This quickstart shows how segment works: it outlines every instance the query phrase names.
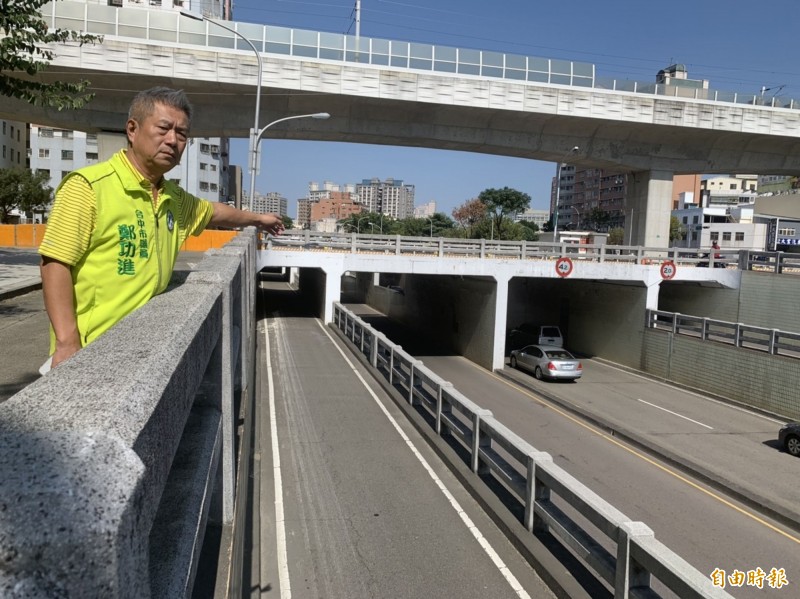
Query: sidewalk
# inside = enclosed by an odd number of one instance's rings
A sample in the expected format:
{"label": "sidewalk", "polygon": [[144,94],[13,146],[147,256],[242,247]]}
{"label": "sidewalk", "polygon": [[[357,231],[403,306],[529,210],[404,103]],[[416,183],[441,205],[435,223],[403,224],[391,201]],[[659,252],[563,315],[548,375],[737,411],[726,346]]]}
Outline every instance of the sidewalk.
{"label": "sidewalk", "polygon": [[0,301],[36,290],[41,288],[41,281],[39,265],[11,264],[0,263]]}

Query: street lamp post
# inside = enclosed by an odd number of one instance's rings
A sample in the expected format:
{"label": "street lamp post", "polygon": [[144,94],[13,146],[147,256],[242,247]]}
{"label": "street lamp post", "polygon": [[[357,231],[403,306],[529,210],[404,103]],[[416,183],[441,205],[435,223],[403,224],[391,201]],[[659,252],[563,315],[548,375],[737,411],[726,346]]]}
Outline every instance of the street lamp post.
{"label": "street lamp post", "polygon": [[[250,197],[250,209],[252,207],[254,195],[256,156],[257,156],[256,145],[254,141],[255,134],[259,127],[263,64],[261,54],[252,42],[246,37],[234,29],[222,24],[218,21],[209,19],[203,15],[187,9],[181,9],[180,14],[195,20],[206,21],[230,32],[242,39],[254,51],[257,61],[256,101],[255,105],[254,126],[250,133],[250,154],[251,158],[250,165],[251,184]],[[238,196],[236,208],[241,208],[241,200]]]}
{"label": "street lamp post", "polygon": [[432,239],[433,235],[433,219],[430,217],[425,217],[429,220],[430,224],[430,236]]}
{"label": "street lamp post", "polygon": [[560,195],[560,178],[562,166],[566,157],[580,150],[579,146],[574,146],[562,156],[557,165],[556,182],[556,191],[553,221],[553,242],[558,243],[558,215]]}
{"label": "street lamp post", "polygon": [[267,129],[278,123],[290,120],[303,118],[326,119],[330,118],[330,114],[325,112],[315,113],[289,116],[278,119],[269,123],[255,133],[252,140],[253,149],[251,163],[251,177],[250,200],[250,209],[253,206],[255,193],[255,179],[259,153],[258,146],[263,136]]}
{"label": "street lamp post", "polygon": [[357,234],[360,234],[360,222],[363,220],[367,219],[368,217],[364,216],[366,217],[362,217],[357,220]]}

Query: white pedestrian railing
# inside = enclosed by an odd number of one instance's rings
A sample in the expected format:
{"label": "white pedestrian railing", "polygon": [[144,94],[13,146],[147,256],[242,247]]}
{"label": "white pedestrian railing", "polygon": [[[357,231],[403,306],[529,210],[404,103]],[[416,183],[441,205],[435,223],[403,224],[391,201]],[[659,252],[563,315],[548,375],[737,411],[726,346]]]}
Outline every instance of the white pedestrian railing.
{"label": "white pedestrian railing", "polygon": [[306,230],[301,231],[290,230],[277,237],[269,236],[262,247],[269,250],[345,252],[359,254],[410,255],[441,257],[457,257],[507,259],[532,259],[553,260],[568,256],[572,261],[623,263],[658,266],[667,260],[684,267],[717,267],[800,274],[800,254],[743,250],[714,250],[691,248],[654,248],[635,246],[517,241],[345,233],[329,233]]}
{"label": "white pedestrian railing", "polygon": [[[334,307],[334,322],[337,329],[363,356],[365,361],[413,406],[417,406],[433,424],[437,435],[450,437],[468,454],[471,471],[477,475],[489,475],[515,496],[523,514],[522,523],[530,533],[549,533],[570,549],[597,578],[613,588],[615,598],[642,597],[660,597],[653,585],[654,579],[680,599],[729,598],[729,594],[713,584],[709,576],[704,575],[656,539],[651,529],[641,522],[633,521],[555,464],[550,454],[539,451],[495,419],[490,411],[481,408],[402,349],[337,302]],[[479,477],[475,484],[484,484]]]}
{"label": "white pedestrian railing", "polygon": [[780,355],[800,359],[800,333],[790,332],[744,324],[717,320],[709,318],[656,310],[646,310],[647,327],[662,330],[666,330],[676,334],[694,337],[704,341],[714,341],[752,350],[762,351],[774,355]]}

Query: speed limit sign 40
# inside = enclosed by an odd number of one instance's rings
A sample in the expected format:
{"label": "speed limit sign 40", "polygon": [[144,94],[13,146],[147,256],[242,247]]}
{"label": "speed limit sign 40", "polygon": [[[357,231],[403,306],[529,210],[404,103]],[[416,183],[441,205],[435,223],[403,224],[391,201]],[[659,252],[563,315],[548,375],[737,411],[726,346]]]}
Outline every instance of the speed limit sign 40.
{"label": "speed limit sign 40", "polygon": [[660,268],[660,272],[662,279],[667,280],[671,279],[675,276],[676,272],[676,266],[674,262],[670,260],[662,262]]}
{"label": "speed limit sign 40", "polygon": [[555,268],[557,273],[560,277],[566,277],[570,275],[573,269],[573,264],[572,260],[568,257],[562,257],[557,260],[555,264]]}

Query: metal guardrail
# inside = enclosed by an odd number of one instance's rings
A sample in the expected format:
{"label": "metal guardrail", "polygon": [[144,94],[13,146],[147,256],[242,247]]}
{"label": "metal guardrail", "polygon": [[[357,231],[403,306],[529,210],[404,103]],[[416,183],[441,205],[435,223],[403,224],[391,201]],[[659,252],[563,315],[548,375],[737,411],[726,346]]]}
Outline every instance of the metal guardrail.
{"label": "metal guardrail", "polygon": [[762,351],[772,355],[778,355],[800,359],[800,333],[783,331],[739,323],[735,323],[708,318],[648,309],[646,313],[646,327],[669,331],[675,334],[690,336],[705,341],[713,341],[729,344],[736,347]]}
{"label": "metal guardrail", "polygon": [[[514,495],[524,510],[523,524],[529,532],[548,532],[570,549],[597,578],[613,588],[615,597],[659,597],[652,584],[653,577],[680,599],[727,598],[731,596],[655,538],[653,531],[643,523],[633,521],[555,464],[550,454],[539,451],[495,419],[490,411],[481,408],[396,345],[337,302],[334,306],[334,324],[367,360],[373,369],[404,395],[409,403],[424,410],[432,420],[437,434],[453,438],[467,452],[473,474],[489,474]],[[559,506],[564,506],[577,516],[570,515]]]}
{"label": "metal guardrail", "polygon": [[[299,58],[372,65],[402,69],[493,78],[519,82],[563,85],[583,89],[589,88],[645,95],[779,108],[800,109],[798,100],[705,89],[597,77],[595,64],[413,42],[397,41],[240,22],[230,22],[232,27],[252,42],[259,52]],[[96,3],[62,0],[42,6],[42,14],[51,28],[61,28],[108,36],[147,40],[152,42],[251,51],[244,40],[205,21],[201,22],[181,17],[178,11],[131,6],[119,7]]]}

